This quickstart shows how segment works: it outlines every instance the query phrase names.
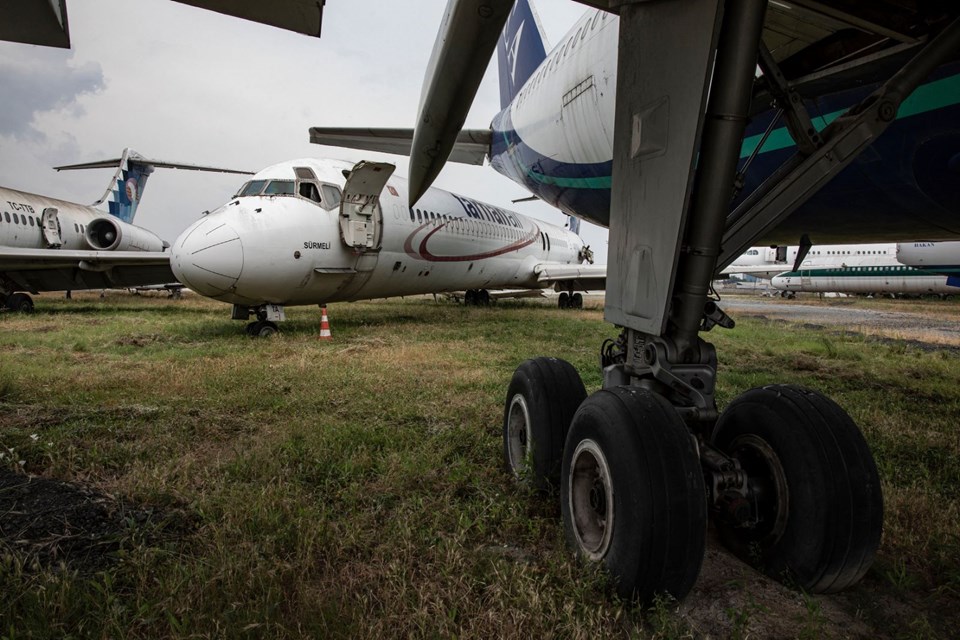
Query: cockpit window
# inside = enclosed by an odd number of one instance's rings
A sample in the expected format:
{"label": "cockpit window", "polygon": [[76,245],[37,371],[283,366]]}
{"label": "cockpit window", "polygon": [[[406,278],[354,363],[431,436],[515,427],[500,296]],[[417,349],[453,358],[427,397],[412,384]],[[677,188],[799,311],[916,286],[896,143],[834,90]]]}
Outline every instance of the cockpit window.
{"label": "cockpit window", "polygon": [[317,203],[321,203],[321,199],[317,183],[304,181],[299,184],[299,195],[304,198],[308,199]]}
{"label": "cockpit window", "polygon": [[329,209],[339,207],[341,199],[341,192],[336,186],[328,184],[323,184],[322,187],[324,206]]}
{"label": "cockpit window", "polygon": [[236,196],[249,196],[258,195],[262,190],[267,180],[256,180],[245,183]]}
{"label": "cockpit window", "polygon": [[273,180],[268,185],[264,191],[264,195],[295,195],[295,185],[294,181],[284,180]]}

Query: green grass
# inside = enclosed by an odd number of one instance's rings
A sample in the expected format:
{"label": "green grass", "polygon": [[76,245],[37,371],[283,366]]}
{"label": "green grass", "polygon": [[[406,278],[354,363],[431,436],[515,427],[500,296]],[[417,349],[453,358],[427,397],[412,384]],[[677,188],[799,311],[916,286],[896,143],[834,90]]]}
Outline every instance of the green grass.
{"label": "green grass", "polygon": [[[13,545],[0,545],[0,637],[624,637],[681,637],[704,634],[701,618],[668,602],[643,612],[608,595],[602,576],[575,563],[565,548],[555,499],[532,495],[515,486],[501,470],[501,422],[506,385],[521,360],[540,355],[563,356],[580,370],[589,392],[599,388],[598,354],[602,339],[616,335],[597,309],[566,313],[532,302],[502,303],[489,310],[416,300],[331,305],[333,342],[318,341],[319,315],[315,308],[290,308],[281,336],[251,341],[225,305],[199,300],[81,296],[71,302],[44,295],[34,316],[0,314],[0,454],[0,467],[67,481],[188,521],[179,536],[158,538],[135,522],[124,530],[124,544],[106,568],[33,563]],[[722,405],[749,387],[776,382],[796,382],[825,391],[850,412],[873,448],[883,481],[887,509],[883,544],[876,564],[862,584],[834,600],[799,596],[788,615],[755,601],[718,609],[715,636],[748,637],[774,615],[793,616],[794,633],[814,637],[824,633],[823,603],[837,603],[878,632],[917,637],[946,633],[957,624],[960,601],[960,358],[951,351],[931,351],[747,318],[733,331],[712,331],[721,362],[718,395]],[[900,609],[883,606],[888,598],[909,603]]]}

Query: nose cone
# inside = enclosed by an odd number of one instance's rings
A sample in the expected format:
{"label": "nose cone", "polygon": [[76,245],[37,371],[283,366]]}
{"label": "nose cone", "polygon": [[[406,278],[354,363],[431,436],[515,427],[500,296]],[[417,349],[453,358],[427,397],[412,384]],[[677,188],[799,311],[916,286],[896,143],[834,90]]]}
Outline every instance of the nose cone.
{"label": "nose cone", "polygon": [[243,269],[243,247],[239,237],[235,230],[218,216],[211,216],[199,221],[184,231],[171,247],[171,268],[180,282],[200,294],[214,298],[232,292]]}

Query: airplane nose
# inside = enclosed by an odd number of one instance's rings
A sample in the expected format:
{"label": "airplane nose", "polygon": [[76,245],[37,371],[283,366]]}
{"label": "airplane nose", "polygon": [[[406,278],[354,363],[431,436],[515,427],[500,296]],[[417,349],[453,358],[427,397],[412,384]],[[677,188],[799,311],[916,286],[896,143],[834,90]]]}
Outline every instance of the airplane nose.
{"label": "airplane nose", "polygon": [[183,232],[171,248],[171,268],[180,282],[200,294],[212,297],[227,293],[235,286],[243,267],[243,247],[237,232],[228,224],[217,218],[208,217],[196,223]]}

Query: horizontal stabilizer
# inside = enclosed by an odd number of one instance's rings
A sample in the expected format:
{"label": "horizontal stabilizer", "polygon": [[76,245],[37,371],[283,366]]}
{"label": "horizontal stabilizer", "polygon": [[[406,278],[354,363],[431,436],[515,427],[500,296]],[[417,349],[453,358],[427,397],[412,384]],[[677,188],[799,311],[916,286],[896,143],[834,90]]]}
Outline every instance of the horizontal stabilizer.
{"label": "horizontal stabilizer", "polygon": [[[331,127],[312,127],[310,131],[310,142],[315,144],[409,156],[413,135],[413,129],[393,128],[353,128]],[[467,164],[481,165],[489,152],[492,136],[490,129],[464,129],[458,134],[450,157],[451,161]]]}
{"label": "horizontal stabilizer", "polygon": [[[130,153],[126,159],[130,162],[151,166],[157,168],[165,168],[213,172],[236,174],[251,175],[255,172],[250,171],[230,169],[190,164],[147,159],[135,153]],[[106,168],[117,168],[124,159],[123,157],[105,160],[54,167],[56,171],[67,170],[72,170]]]}

